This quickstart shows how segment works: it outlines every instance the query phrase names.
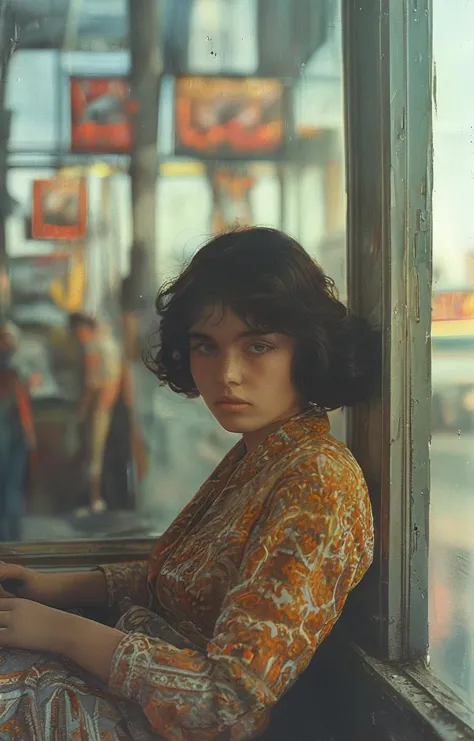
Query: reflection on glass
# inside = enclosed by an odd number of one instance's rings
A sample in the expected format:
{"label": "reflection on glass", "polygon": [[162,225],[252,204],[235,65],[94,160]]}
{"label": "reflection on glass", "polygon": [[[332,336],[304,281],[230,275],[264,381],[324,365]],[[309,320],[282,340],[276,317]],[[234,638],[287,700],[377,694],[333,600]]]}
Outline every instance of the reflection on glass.
{"label": "reflection on glass", "polygon": [[474,120],[474,106],[471,99],[463,94],[474,56],[474,4],[462,2],[454,14],[442,0],[436,0],[434,7],[434,48],[437,70],[437,103],[434,114],[434,277],[432,325],[432,375],[433,387],[432,410],[430,558],[430,660],[433,671],[474,711],[474,368],[474,223],[471,206],[474,195],[474,145],[472,135]]}
{"label": "reflection on glass", "polygon": [[[0,532],[0,540],[49,540],[156,535],[167,526],[234,442],[234,436],[221,430],[199,399],[191,402],[159,387],[141,360],[153,336],[153,296],[161,282],[171,277],[209,236],[238,225],[266,225],[281,228],[297,238],[334,279],[343,299],[345,295],[344,179],[341,28],[335,1],[326,13],[316,4],[282,0],[262,3],[258,13],[256,0],[223,3],[200,0],[162,0],[158,5],[161,70],[144,69],[159,93],[158,130],[155,98],[133,82],[144,44],[127,15],[128,2],[86,1],[70,14],[61,2],[53,13],[42,3],[22,3],[22,20],[6,72],[7,86],[3,108],[12,112],[5,179],[11,205],[4,221],[6,254],[1,256],[2,380],[7,401],[15,411],[18,467],[15,492],[2,499],[0,514],[12,508],[11,523]],[[331,414],[334,435],[344,436],[343,412]],[[289,12],[298,14],[297,36],[286,21]],[[280,29],[277,55],[270,26],[274,22]]]}

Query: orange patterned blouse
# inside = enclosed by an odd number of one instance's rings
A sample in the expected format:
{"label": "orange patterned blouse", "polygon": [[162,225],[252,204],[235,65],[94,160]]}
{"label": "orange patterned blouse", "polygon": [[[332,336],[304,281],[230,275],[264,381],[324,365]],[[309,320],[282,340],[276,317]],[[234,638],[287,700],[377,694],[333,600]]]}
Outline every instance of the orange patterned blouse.
{"label": "orange patterned blouse", "polygon": [[303,671],[339,617],[349,592],[357,585],[369,567],[373,553],[373,527],[370,503],[362,472],[347,448],[330,435],[328,417],[312,410],[290,420],[247,456],[242,442],[235,445],[198,493],[162,536],[148,564],[102,567],[107,576],[110,605],[119,605],[123,613],[136,604],[153,611],[163,625],[158,638],[131,630],[122,640],[113,658],[109,687],[119,697],[139,704],[158,737],[172,741],[203,741],[223,737],[235,741],[251,737],[265,727],[269,711]]}

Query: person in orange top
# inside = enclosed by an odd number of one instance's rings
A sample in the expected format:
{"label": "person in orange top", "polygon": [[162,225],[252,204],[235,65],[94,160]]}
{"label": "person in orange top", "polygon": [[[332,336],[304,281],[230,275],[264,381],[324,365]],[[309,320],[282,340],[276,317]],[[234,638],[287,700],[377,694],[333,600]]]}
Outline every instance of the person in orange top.
{"label": "person in orange top", "polygon": [[86,314],[75,313],[70,316],[70,328],[76,335],[82,347],[84,355],[84,374],[83,391],[79,406],[79,420],[86,428],[90,491],[90,506],[76,512],[80,516],[92,512],[97,514],[106,510],[107,506],[101,495],[104,457],[106,444],[111,425],[113,411],[121,391],[123,376],[123,355],[120,344],[113,335],[111,328]]}
{"label": "person in orange top", "polygon": [[[198,741],[251,739],[266,728],[273,708],[303,672],[339,617],[350,592],[357,586],[373,561],[373,524],[369,497],[362,472],[348,449],[331,435],[326,411],[366,399],[373,390],[378,354],[376,337],[365,321],[350,314],[337,299],[333,284],[297,242],[274,229],[254,228],[221,235],[202,248],[177,280],[161,290],[155,303],[160,317],[158,349],[146,362],[161,382],[189,398],[200,395],[220,425],[241,438],[158,541],[148,562],[106,566],[89,573],[45,575],[13,565],[0,565],[0,580],[18,596],[0,599],[1,650],[0,737],[5,740],[26,736],[33,727],[44,741],[60,737],[118,741]],[[82,605],[107,605],[120,613],[115,628],[53,608]]]}
{"label": "person in orange top", "polygon": [[12,359],[15,349],[16,341],[13,333],[7,325],[0,326],[0,499],[0,542],[21,540],[21,522],[28,490],[29,476],[36,463],[36,441],[33,418],[28,389],[13,366]]}

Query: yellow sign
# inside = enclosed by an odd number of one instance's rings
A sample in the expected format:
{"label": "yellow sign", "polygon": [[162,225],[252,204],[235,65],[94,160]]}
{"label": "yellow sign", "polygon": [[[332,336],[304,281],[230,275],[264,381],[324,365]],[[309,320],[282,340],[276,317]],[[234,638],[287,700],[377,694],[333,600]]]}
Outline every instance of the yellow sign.
{"label": "yellow sign", "polygon": [[59,278],[53,281],[50,286],[50,296],[58,307],[69,313],[79,311],[82,306],[85,292],[85,274],[84,253],[81,249],[81,252],[72,252],[68,274],[66,282]]}
{"label": "yellow sign", "polygon": [[454,321],[474,319],[474,291],[453,291],[434,294],[432,302],[432,318],[433,322]]}

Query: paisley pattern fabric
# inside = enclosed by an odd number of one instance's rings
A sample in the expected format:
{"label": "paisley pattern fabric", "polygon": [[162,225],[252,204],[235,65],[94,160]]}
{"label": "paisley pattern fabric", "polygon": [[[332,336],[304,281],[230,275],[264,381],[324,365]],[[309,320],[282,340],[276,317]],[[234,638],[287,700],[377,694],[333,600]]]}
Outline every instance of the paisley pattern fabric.
{"label": "paisley pattern fabric", "polygon": [[[155,741],[160,738],[154,732],[139,706],[112,696],[107,687],[71,662],[44,654],[0,649],[0,741],[132,741]],[[156,615],[139,606],[131,608],[119,621],[117,627],[125,632],[132,629],[146,635],[168,639],[170,635],[164,622]]]}
{"label": "paisley pattern fabric", "polygon": [[[113,658],[108,688],[63,662],[19,652],[0,652],[4,667],[0,683],[0,739],[13,739],[12,718],[23,731],[22,738],[120,741],[124,739],[183,741],[238,740],[255,737],[266,727],[271,709],[305,669],[313,655],[338,619],[349,592],[358,584],[372,561],[373,546],[372,514],[363,474],[345,446],[331,437],[327,417],[312,410],[289,421],[247,456],[242,442],[236,445],[158,542],[149,562],[102,567],[107,579],[110,607],[119,608],[121,615],[118,627],[126,633]],[[35,736],[26,733],[33,725],[42,731]]]}

